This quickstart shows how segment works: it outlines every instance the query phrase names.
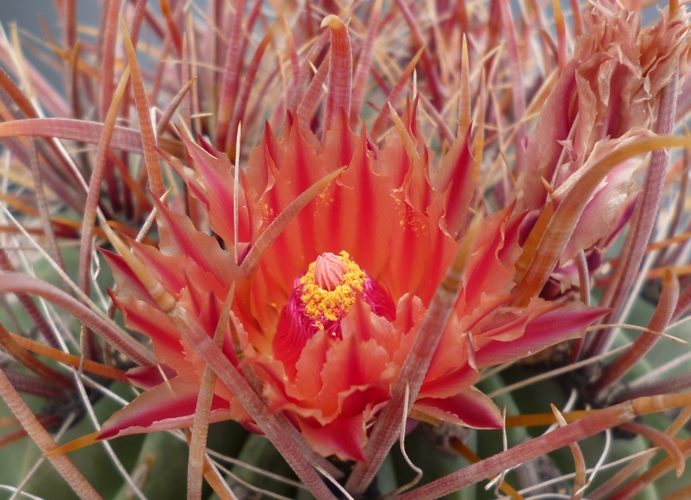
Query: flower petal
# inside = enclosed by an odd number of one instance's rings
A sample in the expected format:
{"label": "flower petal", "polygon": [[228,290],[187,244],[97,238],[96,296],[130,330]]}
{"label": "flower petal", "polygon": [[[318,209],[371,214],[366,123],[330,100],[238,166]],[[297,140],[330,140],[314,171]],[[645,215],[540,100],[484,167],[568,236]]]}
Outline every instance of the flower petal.
{"label": "flower petal", "polygon": [[386,351],[378,345],[373,339],[363,342],[357,341],[351,324],[348,320],[350,314],[342,323],[343,340],[335,341],[327,353],[327,360],[321,373],[323,384],[323,389],[315,400],[315,405],[323,410],[325,418],[333,415],[341,409],[342,401],[340,397],[341,393],[348,392],[354,387],[385,386],[392,381],[395,374],[388,370],[390,361]]}
{"label": "flower petal", "polygon": [[339,419],[330,424],[311,426],[305,420],[300,421],[300,430],[307,441],[316,452],[327,457],[333,455],[344,461],[353,460],[365,462],[366,458],[363,451],[367,438],[363,415],[359,414],[349,418]]}
{"label": "flower petal", "polygon": [[475,388],[471,388],[453,397],[442,399],[425,398],[417,400],[414,406],[415,409],[444,421],[475,428],[484,429],[497,429],[502,427],[501,413],[490,398]]}
{"label": "flower petal", "polygon": [[177,375],[176,371],[164,364],[159,364],[159,365],[140,367],[136,367],[128,370],[126,375],[128,380],[138,387],[146,389],[150,389],[165,382],[164,375],[168,379],[174,379]]}
{"label": "flower petal", "polygon": [[[418,394],[418,399],[431,398],[445,398],[453,396],[466,390],[478,381],[478,371],[465,361],[459,364],[458,369],[439,377],[432,379],[425,379]],[[465,359],[468,359],[466,354]]]}
{"label": "flower petal", "polygon": [[528,323],[522,336],[509,342],[504,342],[492,340],[477,351],[475,357],[475,361],[478,368],[495,365],[529,356],[538,352],[545,348],[566,340],[582,336],[583,329],[609,312],[607,308],[585,306],[581,303],[570,303],[548,312],[534,319]]}
{"label": "flower petal", "polygon": [[[181,134],[187,150],[192,160],[195,173],[194,182],[187,181],[190,187],[197,187],[193,191],[205,205],[209,216],[209,222],[213,230],[222,237],[226,243],[233,243],[234,237],[234,171],[231,163],[226,155],[216,151],[201,139],[199,141],[203,148],[193,142],[183,134]],[[238,204],[238,237],[240,241],[253,241],[257,236],[263,221],[261,210],[254,202],[257,195],[256,186],[251,186],[245,177],[242,168],[239,173],[239,180],[240,184]],[[215,207],[225,207],[225,210],[216,210]]]}
{"label": "flower petal", "polygon": [[440,168],[436,176],[434,171],[430,173],[432,184],[437,192],[445,193],[447,200],[445,217],[447,224],[447,230],[454,239],[461,233],[470,214],[469,210],[475,197],[480,175],[479,165],[472,156],[470,149],[470,127],[466,134],[458,136],[442,159]]}
{"label": "flower petal", "polygon": [[[163,253],[170,255],[185,255],[191,258],[204,270],[211,273],[229,289],[231,282],[241,280],[245,275],[235,263],[231,255],[220,247],[217,240],[193,227],[192,222],[188,217],[174,213],[155,199],[157,210],[157,222],[161,237],[160,248]],[[231,249],[233,241],[229,242]]]}
{"label": "flower petal", "polygon": [[184,376],[187,366],[182,350],[179,333],[172,322],[165,313],[147,303],[135,299],[131,296],[126,295],[115,299],[115,303],[122,312],[125,320],[125,325],[130,328],[146,335],[152,339],[155,354],[159,363],[167,365],[171,368]]}
{"label": "flower petal", "polygon": [[[180,428],[192,425],[196,406],[199,389],[198,384],[185,383],[178,378],[174,378],[164,383],[159,385],[141,394],[125,407],[112,415],[103,425],[98,435],[98,439],[108,439],[120,436]],[[232,418],[229,402],[215,396],[212,403],[210,422],[216,422]]]}

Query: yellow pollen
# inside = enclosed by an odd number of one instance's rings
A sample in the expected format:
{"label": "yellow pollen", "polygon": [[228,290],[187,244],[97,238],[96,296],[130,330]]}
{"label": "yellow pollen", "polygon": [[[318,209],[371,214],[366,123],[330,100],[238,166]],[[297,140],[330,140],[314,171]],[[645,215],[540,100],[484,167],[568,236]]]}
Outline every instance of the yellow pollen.
{"label": "yellow pollen", "polygon": [[324,329],[323,320],[337,321],[350,310],[355,301],[357,293],[363,291],[363,284],[366,276],[364,272],[350,257],[347,252],[343,251],[337,256],[331,253],[325,253],[318,257],[316,261],[310,264],[306,273],[300,280],[302,291],[301,299],[307,315],[315,320],[316,328]]}

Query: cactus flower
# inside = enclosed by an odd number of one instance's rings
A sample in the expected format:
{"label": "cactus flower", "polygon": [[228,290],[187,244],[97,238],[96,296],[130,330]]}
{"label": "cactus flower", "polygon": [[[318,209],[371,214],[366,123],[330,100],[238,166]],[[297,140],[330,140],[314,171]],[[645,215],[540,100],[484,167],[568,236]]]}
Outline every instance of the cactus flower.
{"label": "cactus flower", "polygon": [[[234,167],[228,159],[206,144],[186,140],[191,166],[172,162],[203,209],[214,238],[173,209],[158,203],[159,248],[132,242],[133,250],[170,294],[213,336],[233,282],[235,289],[222,349],[229,359],[247,373],[250,369],[261,383],[261,393],[271,411],[284,412],[316,452],[344,460],[366,460],[363,451],[371,425],[390,398],[391,387],[415,339],[430,302],[462,239],[468,201],[460,205],[449,196],[459,182],[472,183],[473,160],[464,147],[451,148],[438,170],[429,167],[432,154],[416,134],[413,105],[403,116],[408,135],[391,132],[381,151],[372,150],[365,134],[357,137],[338,119],[321,144],[292,118],[279,138],[268,128],[260,146],[253,151],[245,168],[238,172],[238,198],[234,198]],[[445,421],[477,428],[500,428],[500,412],[489,398],[473,387],[482,368],[520,358],[581,333],[581,329],[603,314],[601,309],[534,298],[526,307],[509,306],[515,276],[514,262],[520,253],[519,228],[523,216],[508,208],[483,218],[467,268],[463,288],[415,402],[412,415],[420,420]],[[129,327],[150,337],[160,366],[130,370],[130,380],[147,390],[104,424],[99,438],[191,425],[204,363],[119,257],[107,253],[118,286],[112,294]],[[242,264],[259,236],[287,205],[320,178],[344,166],[342,174],[299,212],[268,248],[250,275],[242,273]],[[226,386],[217,381],[210,420],[236,419],[252,430],[259,430]]]}

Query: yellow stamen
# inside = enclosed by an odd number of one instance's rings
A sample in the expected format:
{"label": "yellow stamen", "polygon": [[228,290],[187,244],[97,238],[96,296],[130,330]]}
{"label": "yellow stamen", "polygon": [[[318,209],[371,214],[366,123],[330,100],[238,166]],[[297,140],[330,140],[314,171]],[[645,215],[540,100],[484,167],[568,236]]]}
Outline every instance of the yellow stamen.
{"label": "yellow stamen", "polygon": [[319,328],[324,328],[322,320],[337,321],[350,310],[355,301],[357,293],[363,291],[363,284],[366,276],[364,272],[350,257],[347,252],[343,251],[337,256],[331,253],[323,253],[315,262],[310,264],[307,272],[300,280],[302,291],[301,299],[307,315],[315,320],[315,325]]}

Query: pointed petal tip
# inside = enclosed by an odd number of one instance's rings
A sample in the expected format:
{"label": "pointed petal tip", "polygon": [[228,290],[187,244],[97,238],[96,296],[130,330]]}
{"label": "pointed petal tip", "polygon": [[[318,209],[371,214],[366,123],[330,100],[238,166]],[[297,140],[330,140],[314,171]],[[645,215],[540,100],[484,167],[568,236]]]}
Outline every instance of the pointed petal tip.
{"label": "pointed petal tip", "polygon": [[47,452],[41,458],[50,458],[86,447],[96,443],[100,440],[98,436],[100,432],[95,432],[76,439]]}
{"label": "pointed petal tip", "polygon": [[415,406],[417,410],[427,415],[442,421],[477,429],[502,429],[503,422],[500,410],[490,398],[479,390],[472,387],[467,390],[452,397],[442,399],[430,398],[424,398],[416,401]]}

